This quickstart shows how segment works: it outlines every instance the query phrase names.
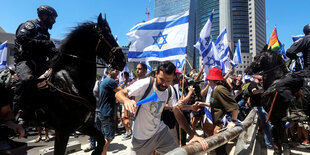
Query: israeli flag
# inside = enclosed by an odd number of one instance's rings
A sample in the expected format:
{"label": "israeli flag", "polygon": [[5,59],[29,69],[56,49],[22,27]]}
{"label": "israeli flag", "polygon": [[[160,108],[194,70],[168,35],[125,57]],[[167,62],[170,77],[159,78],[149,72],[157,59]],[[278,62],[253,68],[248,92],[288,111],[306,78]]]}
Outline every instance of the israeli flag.
{"label": "israeli flag", "polygon": [[305,35],[294,35],[296,36],[292,36],[293,43],[294,42],[295,42],[301,38],[305,37],[303,36]]}
{"label": "israeli flag", "polygon": [[233,68],[234,67],[238,67],[241,63],[242,65],[242,61],[241,48],[241,43],[239,38],[238,43],[236,47],[232,63]]}
{"label": "israeli flag", "polygon": [[179,71],[183,72],[183,67],[185,63],[185,58],[180,58],[182,59],[177,59],[176,62],[176,67]]}
{"label": "israeli flag", "polygon": [[219,59],[221,64],[221,69],[222,67],[223,74],[226,74],[231,67],[230,63],[229,54],[229,46],[227,36],[227,32],[226,28],[224,28],[221,33],[218,37],[215,43],[215,45],[217,49],[219,55]]}
{"label": "israeli flag", "polygon": [[[210,107],[206,107],[204,108],[206,117],[204,117],[205,120],[203,121],[209,120],[207,121],[211,124],[213,124],[213,121],[211,112],[211,108]],[[210,87],[209,86],[208,91],[206,99],[205,103],[206,102],[212,104],[211,99],[211,94],[213,90],[213,89],[214,88]]]}
{"label": "israeli flag", "polygon": [[115,40],[119,46],[118,38],[117,34],[116,36],[115,34]]}
{"label": "israeli flag", "polygon": [[123,72],[127,72],[130,73],[130,71],[127,65],[125,65]]}
{"label": "israeli flag", "polygon": [[147,73],[147,75],[151,73],[152,71],[152,69],[149,61],[146,61],[147,71],[146,75]]}
{"label": "israeli flag", "polygon": [[131,71],[129,77],[130,80],[134,79],[134,76],[133,71]]}
{"label": "israeli flag", "polygon": [[198,41],[194,46],[196,48],[200,51],[200,52],[202,56],[202,53],[206,50],[208,46],[211,42],[212,41],[211,38],[211,31],[213,16],[213,12],[212,12],[208,20],[202,29],[200,33],[200,37]]}
{"label": "israeli flag", "polygon": [[131,44],[128,54],[128,61],[131,62],[161,61],[172,60],[183,58],[185,58],[187,51],[188,28],[189,22],[189,10],[180,14],[175,15],[167,17],[163,17],[155,18],[149,21],[142,23],[140,23],[133,27],[127,35],[128,39],[130,40]]}
{"label": "israeli flag", "polygon": [[118,79],[119,77],[119,84],[120,84],[124,83],[123,78],[124,72],[126,72],[130,73],[129,69],[127,65],[126,64],[122,72],[119,72]]}
{"label": "israeli flag", "polygon": [[211,42],[207,48],[207,49],[202,52],[203,63],[204,67],[204,71],[207,76],[208,74],[210,69],[215,67],[217,68],[221,68],[220,65],[219,57],[216,46],[215,45],[213,41],[211,41]]}
{"label": "israeli flag", "polygon": [[219,59],[217,49],[215,45],[212,40],[211,31],[212,24],[213,18],[213,12],[212,12],[208,20],[202,29],[200,33],[200,37],[198,41],[194,46],[196,48],[200,51],[201,54],[203,59],[204,71],[205,75],[208,75],[208,73],[211,68],[218,67],[219,65]]}
{"label": "israeli flag", "polygon": [[7,41],[6,41],[0,45],[0,70],[4,70],[4,69],[8,68],[7,61]]}

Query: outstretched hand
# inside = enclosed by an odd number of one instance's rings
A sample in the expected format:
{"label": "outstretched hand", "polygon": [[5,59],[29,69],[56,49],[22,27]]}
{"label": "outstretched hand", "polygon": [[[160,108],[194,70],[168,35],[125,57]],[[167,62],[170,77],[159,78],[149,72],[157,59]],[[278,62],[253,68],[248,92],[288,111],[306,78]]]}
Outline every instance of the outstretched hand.
{"label": "outstretched hand", "polygon": [[133,100],[127,99],[129,100],[125,100],[124,103],[125,109],[129,110],[131,114],[132,113],[135,113],[137,108],[136,102]]}
{"label": "outstretched hand", "polygon": [[189,144],[191,144],[195,142],[199,142],[200,143],[203,150],[203,151],[207,151],[208,147],[208,143],[204,140],[205,139],[196,135],[192,136],[194,137],[189,141]]}

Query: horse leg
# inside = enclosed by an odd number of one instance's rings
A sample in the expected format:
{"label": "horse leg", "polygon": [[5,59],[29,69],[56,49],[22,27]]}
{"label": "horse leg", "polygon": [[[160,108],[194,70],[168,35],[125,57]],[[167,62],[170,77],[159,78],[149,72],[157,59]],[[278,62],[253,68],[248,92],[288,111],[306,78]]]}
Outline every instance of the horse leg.
{"label": "horse leg", "polygon": [[95,138],[95,139],[97,143],[97,145],[95,149],[92,153],[92,155],[100,155],[103,150],[103,146],[105,145],[105,138],[103,134],[94,126],[96,125],[92,125],[92,124],[88,122],[84,124],[79,130],[80,132]]}
{"label": "horse leg", "polygon": [[[288,139],[285,130],[285,123],[283,122],[277,122],[276,124],[275,122],[272,131],[272,133],[274,145],[274,150],[275,154],[281,154],[288,155],[290,154],[290,150],[288,142]],[[283,151],[282,149],[283,146]]]}
{"label": "horse leg", "polygon": [[66,150],[67,145],[70,134],[69,133],[57,130],[55,130],[55,135],[56,133],[55,140],[55,146],[54,144],[55,148],[54,153],[56,155],[64,155]]}
{"label": "horse leg", "polygon": [[279,130],[279,126],[278,124],[274,124],[272,131],[273,140],[274,144],[274,154],[280,154],[278,155],[282,154],[282,148],[280,135]]}

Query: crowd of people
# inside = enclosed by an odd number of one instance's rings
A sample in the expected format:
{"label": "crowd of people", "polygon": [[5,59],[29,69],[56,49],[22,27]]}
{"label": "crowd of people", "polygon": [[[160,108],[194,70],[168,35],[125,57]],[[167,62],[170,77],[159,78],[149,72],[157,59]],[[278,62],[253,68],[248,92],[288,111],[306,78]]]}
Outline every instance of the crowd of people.
{"label": "crowd of people", "polygon": [[[214,68],[210,70],[207,77],[202,77],[201,70],[197,73],[193,70],[190,74],[184,74],[175,68],[171,62],[163,62],[158,67],[154,75],[150,74],[146,75],[147,69],[145,63],[139,63],[136,68],[136,77],[133,79],[129,79],[129,73],[125,72],[121,73],[123,79],[118,79],[119,72],[113,69],[108,69],[107,76],[97,80],[101,85],[94,88],[94,92],[106,93],[98,96],[98,111],[95,123],[106,137],[105,151],[113,139],[118,129],[125,127],[125,132],[122,140],[132,140],[132,154],[150,154],[154,152],[165,153],[179,146],[188,144],[188,140],[200,142],[203,148],[206,147],[200,136],[196,136],[196,127],[201,128],[204,133],[203,138],[211,136],[239,124],[244,120],[251,109],[256,109],[260,122],[260,130],[264,136],[266,147],[270,149],[274,148],[272,140],[272,126],[270,122],[266,122],[268,114],[265,110],[261,102],[261,96],[264,91],[263,86],[263,79],[262,75],[248,75],[236,74],[232,68],[224,76],[220,69]],[[299,139],[302,145],[309,145],[309,134],[306,129],[295,124],[288,129],[288,133],[295,139]],[[136,103],[152,94],[153,91],[160,97],[158,102],[153,101],[137,106]],[[215,150],[216,154],[227,154],[225,144]],[[93,149],[95,145],[91,144],[85,151],[89,151]],[[208,119],[208,112],[210,113],[211,119]],[[169,144],[165,143],[169,140]]]}
{"label": "crowd of people", "polygon": [[[133,79],[129,79],[129,72],[122,72],[122,79],[119,79],[119,72],[111,67],[107,71],[106,76],[98,78],[94,90],[94,94],[97,99],[97,113],[92,120],[97,127],[106,137],[106,143],[104,147],[104,153],[106,153],[108,147],[120,128],[124,127],[125,129],[122,140],[132,140],[132,154],[150,154],[156,151],[160,153],[165,153],[172,150],[180,145],[186,145],[188,138],[191,139],[190,143],[194,141],[200,142],[203,148],[207,149],[202,137],[198,137],[196,131],[197,127],[203,129],[205,137],[218,133],[221,129],[225,129],[233,127],[245,118],[250,109],[260,105],[254,105],[256,100],[249,100],[246,98],[253,98],[253,93],[249,93],[251,97],[243,98],[244,94],[242,88],[245,84],[250,83],[249,79],[242,83],[242,77],[235,78],[235,77],[232,69],[226,75],[222,75],[222,70],[215,68],[211,69],[208,76],[203,79],[202,72],[203,68],[197,73],[193,70],[190,74],[186,75],[176,69],[174,65],[170,62],[163,62],[158,67],[154,75],[146,75],[147,69],[145,63],[139,63],[136,67],[136,77]],[[153,101],[137,106],[137,102],[151,95],[154,92],[158,95],[159,101]],[[83,151],[87,152],[92,150],[96,146],[91,136],[89,146]],[[259,83],[252,82],[252,86],[247,88],[255,90],[258,94],[262,89],[258,88]],[[212,121],[206,119],[205,110],[206,106],[210,108]],[[226,154],[225,145],[215,150],[219,154]],[[230,122],[227,122],[222,118],[230,116]],[[272,147],[270,140],[268,144],[268,146]],[[271,137],[267,133],[268,141]],[[262,78],[257,75],[255,79]],[[243,117],[237,114],[243,113]],[[242,99],[242,103],[238,104]]]}
{"label": "crowd of people", "polygon": [[[214,135],[240,124],[244,120],[251,109],[256,109],[261,124],[260,128],[263,132],[266,146],[270,149],[274,147],[272,139],[272,125],[267,120],[268,115],[261,102],[261,96],[264,91],[262,75],[255,75],[251,77],[247,75],[236,74],[232,68],[225,76],[219,68],[211,68],[207,76],[203,78],[203,66],[198,73],[193,69],[189,74],[182,74],[171,61],[165,61],[158,65],[156,70],[147,76],[147,65],[140,62],[136,67],[136,77],[130,80],[128,72],[122,72],[122,80],[119,76],[119,71],[113,68],[108,68],[106,76],[97,78],[93,93],[97,101],[96,112],[89,120],[105,137],[105,143],[102,154],[106,154],[109,146],[121,126],[125,128],[122,140],[131,140],[132,145],[131,154],[147,154],[166,153],[178,147],[195,142],[199,142],[205,151],[208,146],[204,140],[205,137]],[[56,21],[57,14],[56,10],[49,6],[41,6],[37,9],[38,19],[27,21],[19,26],[16,33],[16,47],[20,50],[15,57],[16,65],[16,72],[19,78],[15,91],[13,101],[8,100],[2,101],[0,105],[0,130],[6,131],[7,126],[19,133],[19,138],[24,136],[25,130],[19,125],[14,122],[14,112],[18,115],[24,112],[18,110],[26,104],[20,101],[31,101],[31,88],[33,88],[33,79],[38,77],[47,70],[47,61],[55,55],[54,44],[50,39],[48,31]],[[305,70],[284,78],[277,88],[279,95],[283,97],[288,105],[292,105],[295,100],[299,101],[303,92],[301,88],[303,78],[308,76]],[[287,51],[287,55],[292,58],[296,57],[296,52],[302,51],[305,57],[305,66],[308,66],[310,25],[306,25],[304,29],[306,36],[296,43]],[[293,139],[298,139],[302,145],[309,145],[309,133],[303,124],[292,124],[288,128],[287,134]],[[8,149],[9,145],[1,142],[7,142],[9,137],[0,135],[0,150]],[[87,152],[93,150],[96,146],[96,137],[90,137],[90,145],[83,151]],[[214,150],[217,154],[226,155],[226,144]],[[297,93],[293,94],[290,90],[290,82],[299,86]],[[197,135],[196,131],[197,127],[201,127],[204,133],[202,137]],[[148,98],[156,98],[142,104],[137,105],[138,102]],[[39,134],[36,142],[40,142],[42,128],[38,127]],[[45,142],[49,141],[48,131],[45,127]],[[9,105],[13,102],[15,112]],[[0,89],[1,94],[8,93]]]}

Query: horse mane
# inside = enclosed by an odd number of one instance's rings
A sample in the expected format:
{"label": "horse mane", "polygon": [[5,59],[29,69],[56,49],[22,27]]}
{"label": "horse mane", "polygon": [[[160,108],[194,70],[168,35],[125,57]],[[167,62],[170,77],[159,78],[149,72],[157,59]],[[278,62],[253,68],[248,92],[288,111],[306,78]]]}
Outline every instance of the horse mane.
{"label": "horse mane", "polygon": [[71,32],[68,34],[67,35],[65,39],[61,41],[61,45],[59,46],[57,54],[53,57],[49,66],[52,68],[54,68],[61,65],[62,63],[59,61],[65,61],[63,57],[63,54],[66,53],[75,55],[78,52],[82,51],[82,49],[81,45],[91,45],[91,38],[88,36],[93,36],[97,39],[96,37],[95,37],[96,33],[94,30],[94,26],[97,24],[93,22],[83,22],[85,23],[78,24],[78,26],[72,28]]}
{"label": "horse mane", "polygon": [[89,33],[91,33],[95,34],[93,30],[93,28],[95,24],[94,22],[87,22],[83,23],[78,25],[79,26],[73,27],[73,29],[67,36],[61,44],[60,48],[62,52],[69,47],[71,47],[73,42],[74,45],[72,46],[78,46],[75,41],[78,41],[80,37],[81,38],[84,38],[81,40],[85,41],[89,40],[82,37],[85,35],[89,35]]}

